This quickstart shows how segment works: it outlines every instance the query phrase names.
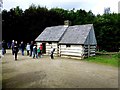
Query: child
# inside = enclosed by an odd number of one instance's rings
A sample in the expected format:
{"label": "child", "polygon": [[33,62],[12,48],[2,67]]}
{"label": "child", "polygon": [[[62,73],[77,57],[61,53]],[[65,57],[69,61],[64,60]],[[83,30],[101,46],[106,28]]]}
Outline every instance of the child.
{"label": "child", "polygon": [[38,58],[37,51],[37,47],[36,43],[33,47],[33,57],[34,59],[36,55],[36,58]]}
{"label": "child", "polygon": [[40,45],[39,49],[40,47],[40,53],[42,58],[42,53],[43,47],[41,43]]}
{"label": "child", "polygon": [[38,57],[41,57],[41,52],[40,48],[37,49]]}

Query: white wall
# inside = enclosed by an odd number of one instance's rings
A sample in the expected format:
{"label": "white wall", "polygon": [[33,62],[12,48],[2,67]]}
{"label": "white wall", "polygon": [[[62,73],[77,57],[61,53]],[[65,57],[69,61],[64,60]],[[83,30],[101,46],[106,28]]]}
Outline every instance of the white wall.
{"label": "white wall", "polygon": [[50,55],[51,45],[54,49],[55,48],[54,56],[55,54],[57,57],[58,53],[58,43],[51,43],[53,44],[46,43],[46,54],[49,55]]}
{"label": "white wall", "polygon": [[[59,45],[58,47],[58,43],[51,43],[53,44],[46,43],[46,55],[50,55],[50,50],[52,45],[53,49],[54,47],[55,49],[54,55],[56,56],[67,57],[72,58],[76,58],[81,59],[85,57],[83,56],[87,56],[88,58],[88,53],[89,51],[89,56],[94,56],[96,51],[96,46],[92,45],[91,47],[91,44],[89,49],[88,50],[88,45],[84,46],[80,45],[70,45],[70,47],[66,47],[66,45]],[[40,44],[41,44],[43,43],[37,42],[37,45],[39,48]]]}
{"label": "white wall", "polygon": [[61,58],[63,56],[76,57],[80,57],[81,58],[82,57],[84,53],[84,49],[82,45],[70,45],[70,47],[66,47],[66,45],[60,45],[59,47],[59,51]]}
{"label": "white wall", "polygon": [[43,43],[37,42],[35,42],[37,43],[37,49],[41,46],[39,45]]}
{"label": "white wall", "polygon": [[[51,45],[54,49],[55,48],[54,56],[55,54],[57,56],[59,52],[58,49],[59,51],[58,47],[59,49],[58,44],[59,43],[50,43],[52,44],[46,43],[46,55],[50,55]],[[43,43],[37,42],[37,48],[38,48],[41,46],[39,45]]]}

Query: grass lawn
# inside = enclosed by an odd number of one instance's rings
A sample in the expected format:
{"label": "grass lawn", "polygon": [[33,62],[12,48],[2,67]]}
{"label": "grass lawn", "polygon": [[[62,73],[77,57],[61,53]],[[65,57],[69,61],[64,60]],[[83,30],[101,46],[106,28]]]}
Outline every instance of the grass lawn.
{"label": "grass lawn", "polygon": [[101,53],[93,57],[86,58],[85,60],[89,62],[101,63],[102,64],[109,65],[117,67],[120,66],[120,65],[118,65],[120,58],[120,53],[111,53],[113,54],[107,53],[108,54],[104,53]]}

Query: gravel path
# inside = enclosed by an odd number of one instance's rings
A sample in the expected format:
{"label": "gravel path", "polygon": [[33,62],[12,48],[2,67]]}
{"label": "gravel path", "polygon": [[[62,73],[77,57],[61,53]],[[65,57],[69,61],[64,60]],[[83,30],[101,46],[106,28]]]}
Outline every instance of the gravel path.
{"label": "gravel path", "polygon": [[26,56],[21,56],[21,54],[19,54],[18,59],[18,61],[14,61],[14,58],[9,51],[6,52],[8,52],[2,59],[2,74],[3,88],[117,88],[118,86],[118,68],[109,66],[101,65],[84,61],[85,60],[76,60],[63,58],[57,57],[56,56],[54,60],[49,59],[51,58],[47,56],[43,56],[43,58],[35,59],[30,58],[32,57]]}

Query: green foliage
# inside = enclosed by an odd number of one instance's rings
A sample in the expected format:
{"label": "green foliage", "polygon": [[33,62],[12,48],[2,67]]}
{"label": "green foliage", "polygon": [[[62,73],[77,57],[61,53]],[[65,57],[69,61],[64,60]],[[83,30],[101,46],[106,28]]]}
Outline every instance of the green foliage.
{"label": "green foliage", "polygon": [[94,22],[96,37],[97,37],[98,45],[102,48],[100,48],[101,50],[112,51],[119,51],[120,44],[119,39],[120,41],[120,38],[118,34],[120,34],[120,30],[119,29],[120,25],[118,20],[118,16],[120,16],[119,14],[111,13],[113,14],[108,14],[100,15],[96,17]]}
{"label": "green foliage", "polygon": [[120,68],[120,51],[117,55],[118,59],[118,65]]}
{"label": "green foliage", "polygon": [[98,46],[100,51],[104,50],[107,51],[119,51],[120,43],[120,36],[119,38],[120,32],[120,14],[115,13],[99,15],[95,16],[91,11],[86,12],[86,11],[81,9],[79,10],[71,9],[73,10],[65,10],[61,8],[53,8],[49,10],[45,7],[41,7],[40,5],[36,6],[37,5],[32,4],[29,8],[24,11],[17,6],[18,7],[8,10],[10,11],[3,10],[2,13],[2,22],[3,32],[2,36],[3,39],[8,41],[9,40],[15,39],[19,41],[28,41],[35,40],[35,39],[46,27],[50,26],[63,25],[65,20],[70,20],[72,24],[70,25],[77,25],[88,24],[92,23],[94,26],[95,33],[97,41]]}
{"label": "green foliage", "polygon": [[105,53],[108,51],[103,50],[100,52]]}
{"label": "green foliage", "polygon": [[120,51],[117,55],[117,56],[120,60]]}

